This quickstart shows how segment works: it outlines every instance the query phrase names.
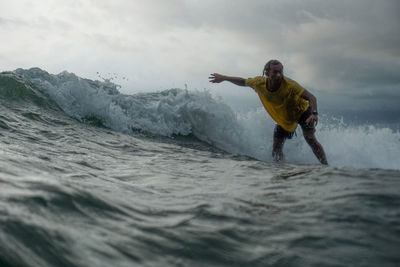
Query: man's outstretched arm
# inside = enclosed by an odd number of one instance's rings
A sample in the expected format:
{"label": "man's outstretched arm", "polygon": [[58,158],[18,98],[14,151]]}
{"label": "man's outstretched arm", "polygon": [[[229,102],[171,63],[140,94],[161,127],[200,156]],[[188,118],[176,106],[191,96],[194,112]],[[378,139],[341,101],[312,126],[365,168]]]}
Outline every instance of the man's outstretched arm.
{"label": "man's outstretched arm", "polygon": [[222,75],[217,73],[213,73],[212,75],[211,73],[209,78],[211,83],[219,83],[224,81],[228,81],[240,86],[246,86],[245,81],[247,81],[243,78],[239,77],[233,77]]}

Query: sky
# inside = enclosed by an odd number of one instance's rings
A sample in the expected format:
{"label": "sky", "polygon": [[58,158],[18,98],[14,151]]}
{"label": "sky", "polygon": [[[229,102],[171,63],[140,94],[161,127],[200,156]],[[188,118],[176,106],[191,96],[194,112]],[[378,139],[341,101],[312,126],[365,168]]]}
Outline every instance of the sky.
{"label": "sky", "polygon": [[245,88],[239,88],[227,82],[211,85],[208,81],[209,74],[214,72],[247,78],[261,75],[264,64],[270,59],[278,59],[283,63],[285,75],[294,79],[317,96],[321,103],[332,108],[381,109],[400,111],[400,0],[337,0],[333,1],[315,0],[120,0],[42,0],[38,1],[16,0],[0,0],[0,72],[20,68],[39,67],[51,73],[56,74],[65,70],[89,79],[112,78],[121,86],[121,92],[126,93],[157,91],[172,88],[187,88],[191,90],[208,90],[215,94],[240,99],[256,99],[252,91]]}

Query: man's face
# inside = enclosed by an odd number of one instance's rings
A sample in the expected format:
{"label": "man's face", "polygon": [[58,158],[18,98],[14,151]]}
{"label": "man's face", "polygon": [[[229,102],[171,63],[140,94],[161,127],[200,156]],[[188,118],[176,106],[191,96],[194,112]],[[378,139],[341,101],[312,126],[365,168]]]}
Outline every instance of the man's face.
{"label": "man's face", "polygon": [[275,64],[277,65],[272,64],[268,73],[267,74],[268,78],[270,79],[273,84],[280,84],[281,80],[282,82],[283,74],[283,66],[280,64]]}

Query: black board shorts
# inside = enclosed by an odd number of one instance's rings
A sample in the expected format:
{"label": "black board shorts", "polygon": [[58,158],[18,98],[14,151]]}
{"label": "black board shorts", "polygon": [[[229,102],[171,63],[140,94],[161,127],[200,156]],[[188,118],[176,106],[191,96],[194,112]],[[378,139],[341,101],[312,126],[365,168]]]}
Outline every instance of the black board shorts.
{"label": "black board shorts", "polygon": [[[314,133],[315,131],[315,126],[306,124],[306,119],[307,121],[308,117],[312,115],[311,109],[309,107],[301,116],[298,122],[298,124],[302,127],[303,131],[306,130],[313,130]],[[289,132],[287,131],[277,124],[276,125],[274,131],[274,138],[284,138],[291,139],[295,133],[295,131],[293,132]]]}

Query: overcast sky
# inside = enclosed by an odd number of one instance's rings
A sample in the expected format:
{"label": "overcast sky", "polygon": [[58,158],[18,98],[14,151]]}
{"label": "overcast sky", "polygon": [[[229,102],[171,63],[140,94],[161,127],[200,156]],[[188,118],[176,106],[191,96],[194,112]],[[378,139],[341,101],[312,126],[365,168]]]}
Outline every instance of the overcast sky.
{"label": "overcast sky", "polygon": [[65,70],[87,78],[96,79],[98,71],[103,77],[110,78],[115,73],[124,93],[161,90],[174,87],[183,88],[187,85],[189,89],[206,89],[239,95],[246,91],[227,83],[216,85],[208,83],[208,75],[213,72],[245,77],[260,75],[266,61],[273,58],[282,60],[286,75],[293,78],[312,92],[357,97],[371,101],[378,105],[400,106],[400,0],[394,0],[278,0],[78,0],[0,0],[0,70],[13,70],[17,68],[38,67],[55,74]]}

